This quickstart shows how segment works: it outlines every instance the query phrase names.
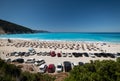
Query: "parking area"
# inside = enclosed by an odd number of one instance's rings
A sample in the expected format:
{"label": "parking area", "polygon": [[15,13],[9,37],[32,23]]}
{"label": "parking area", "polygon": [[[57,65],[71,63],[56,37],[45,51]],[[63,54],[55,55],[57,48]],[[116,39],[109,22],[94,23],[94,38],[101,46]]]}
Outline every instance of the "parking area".
{"label": "parking area", "polygon": [[[30,51],[32,52],[27,53],[29,52],[14,52],[10,53],[6,60],[10,59],[12,63],[13,62],[17,62],[21,63],[25,65],[25,64],[32,65],[34,68],[36,72],[47,73],[51,73],[66,72],[70,70],[73,68],[75,67],[73,66],[81,65],[87,63],[89,63],[91,59],[92,60],[110,60],[108,59],[114,60],[116,59],[116,55],[115,57],[111,57],[111,55],[107,54],[109,56],[103,55],[100,53],[81,53],[71,52],[73,53],[59,52],[54,51],[46,52],[40,52]],[[98,55],[99,54],[101,55]],[[25,61],[22,61],[23,60]],[[66,62],[68,63],[65,63]],[[69,70],[68,69],[69,67]]]}

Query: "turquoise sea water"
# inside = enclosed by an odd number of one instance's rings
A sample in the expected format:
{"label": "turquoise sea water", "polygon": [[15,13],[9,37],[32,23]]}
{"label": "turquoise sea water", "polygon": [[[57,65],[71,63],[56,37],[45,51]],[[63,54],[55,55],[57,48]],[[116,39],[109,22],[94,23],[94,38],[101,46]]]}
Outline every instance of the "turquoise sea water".
{"label": "turquoise sea water", "polygon": [[13,38],[17,39],[15,38],[20,39],[34,39],[37,40],[35,39],[42,40],[63,40],[78,41],[92,41],[107,42],[111,42],[120,43],[120,33],[37,33],[33,34],[14,34],[4,35],[0,35],[0,38]]}

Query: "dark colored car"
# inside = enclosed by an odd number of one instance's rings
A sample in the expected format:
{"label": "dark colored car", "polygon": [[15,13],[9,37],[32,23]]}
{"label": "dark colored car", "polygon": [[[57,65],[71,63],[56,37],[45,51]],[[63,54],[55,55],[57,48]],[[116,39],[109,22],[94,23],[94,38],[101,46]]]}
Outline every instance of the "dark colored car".
{"label": "dark colored car", "polygon": [[82,53],[78,53],[81,58],[83,55]]}
{"label": "dark colored car", "polygon": [[85,64],[83,62],[79,62],[77,63],[81,66]]}
{"label": "dark colored car", "polygon": [[53,52],[50,52],[50,54],[53,58],[54,57],[56,56],[55,51],[51,51]]}
{"label": "dark colored car", "polygon": [[24,59],[20,58],[13,60],[12,62],[24,63]]}
{"label": "dark colored car", "polygon": [[13,52],[12,51],[11,56],[13,56],[18,52]]}
{"label": "dark colored car", "polygon": [[103,56],[104,57],[108,57],[107,54],[108,53],[103,53],[102,57]]}
{"label": "dark colored car", "polygon": [[57,56],[60,57],[61,57],[61,53],[57,53]]}
{"label": "dark colored car", "polygon": [[64,61],[63,64],[64,64],[64,68],[65,72],[68,72],[72,69],[71,62],[67,61]]}
{"label": "dark colored car", "polygon": [[99,54],[103,57],[107,57],[110,56],[111,58],[111,54],[107,53],[101,53]]}
{"label": "dark colored car", "polygon": [[79,57],[80,56],[79,53],[74,52],[72,53],[74,57]]}
{"label": "dark colored car", "polygon": [[55,71],[55,65],[53,64],[49,64],[48,69],[48,73],[54,73]]}
{"label": "dark colored car", "polygon": [[84,53],[82,54],[86,57],[89,57],[88,53]]}
{"label": "dark colored car", "polygon": [[26,52],[19,52],[20,57],[21,56],[24,56]]}
{"label": "dark colored car", "polygon": [[111,59],[112,58],[115,58],[115,54],[110,54]]}
{"label": "dark colored car", "polygon": [[95,56],[100,57],[102,56],[98,53],[94,53]]}
{"label": "dark colored car", "polygon": [[103,57],[104,55],[104,53],[98,53]]}
{"label": "dark colored car", "polygon": [[111,53],[106,53],[106,54],[109,58],[111,55]]}

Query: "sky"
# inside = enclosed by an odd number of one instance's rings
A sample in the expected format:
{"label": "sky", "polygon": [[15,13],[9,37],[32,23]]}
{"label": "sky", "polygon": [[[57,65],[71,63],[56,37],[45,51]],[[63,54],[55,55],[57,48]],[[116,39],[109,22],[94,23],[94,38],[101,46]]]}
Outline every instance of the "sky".
{"label": "sky", "polygon": [[120,0],[0,0],[0,19],[6,20],[17,24],[25,26],[32,29],[43,30],[45,30],[53,32],[120,32]]}

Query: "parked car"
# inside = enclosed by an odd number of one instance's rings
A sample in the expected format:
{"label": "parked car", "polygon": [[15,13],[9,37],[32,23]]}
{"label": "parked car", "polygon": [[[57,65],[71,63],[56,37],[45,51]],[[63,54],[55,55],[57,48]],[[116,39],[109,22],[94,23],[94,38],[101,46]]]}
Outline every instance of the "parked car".
{"label": "parked car", "polygon": [[72,57],[72,53],[67,53],[68,57]]}
{"label": "parked car", "polygon": [[112,55],[109,53],[101,53],[99,54],[103,57],[107,57]]}
{"label": "parked car", "polygon": [[15,57],[19,56],[19,55],[18,51],[17,54],[16,52],[14,56],[17,56]]}
{"label": "parked car", "polygon": [[83,55],[82,53],[78,53],[78,54],[81,58]]}
{"label": "parked car", "polygon": [[100,57],[102,56],[98,53],[94,53],[95,56]]}
{"label": "parked car", "polygon": [[35,65],[39,66],[45,63],[46,62],[42,59],[38,59],[40,60],[35,61]]}
{"label": "parked car", "polygon": [[117,53],[116,56],[116,58],[120,58],[120,53]]}
{"label": "parked car", "polygon": [[94,53],[89,53],[89,56],[93,58],[95,58],[95,57]]}
{"label": "parked car", "polygon": [[71,53],[75,56],[73,57],[79,57],[79,54],[75,52]]}
{"label": "parked car", "polygon": [[26,56],[26,57],[30,55],[30,52],[26,52],[24,56]]}
{"label": "parked car", "polygon": [[13,52],[9,55],[11,56],[14,56],[17,52]]}
{"label": "parked car", "polygon": [[103,55],[101,56],[105,57],[108,57],[108,53],[102,53]]}
{"label": "parked car", "polygon": [[62,53],[62,56],[65,57],[67,56],[67,53]]}
{"label": "parked car", "polygon": [[38,56],[42,55],[42,52],[38,52],[37,54]]}
{"label": "parked car", "polygon": [[36,53],[36,51],[31,52],[35,55]]}
{"label": "parked car", "polygon": [[82,54],[86,57],[89,57],[88,53],[85,52],[85,53]]}
{"label": "parked car", "polygon": [[107,55],[111,57],[111,54],[109,53],[101,53],[99,54],[103,57],[107,57]]}
{"label": "parked car", "polygon": [[7,62],[11,62],[11,59],[9,58],[5,58],[4,61]]}
{"label": "parked car", "polygon": [[111,53],[107,53],[105,54],[109,57],[111,57]]}
{"label": "parked car", "polygon": [[47,70],[47,65],[45,64],[43,64],[39,66],[40,72],[41,73],[45,73]]}
{"label": "parked car", "polygon": [[53,64],[49,64],[48,69],[48,73],[54,73],[55,71],[55,65]]}
{"label": "parked car", "polygon": [[57,53],[57,56],[60,57],[62,56],[61,53]]}
{"label": "parked car", "polygon": [[20,57],[21,56],[23,56],[27,53],[25,52],[19,52]]}
{"label": "parked car", "polygon": [[32,53],[35,53],[35,49],[31,48],[29,48],[28,51]]}
{"label": "parked car", "polygon": [[32,52],[29,52],[29,56],[30,54],[31,56],[36,54]]}
{"label": "parked car", "polygon": [[56,56],[55,51],[51,51],[50,54],[53,58],[54,57]]}
{"label": "parked car", "polygon": [[19,56],[21,56],[22,52],[18,52]]}
{"label": "parked car", "polygon": [[61,63],[58,63],[56,67],[56,71],[58,72],[62,72],[63,71],[63,67]]}
{"label": "parked car", "polygon": [[72,63],[73,67],[74,67],[78,66],[78,63],[74,63],[76,62]]}
{"label": "parked car", "polygon": [[116,55],[111,53],[110,56],[111,58],[115,58],[116,56]]}
{"label": "parked car", "polygon": [[43,52],[42,55],[42,56],[46,56],[47,54],[47,52]]}
{"label": "parked car", "polygon": [[22,58],[19,58],[12,60],[12,62],[24,63],[24,59]]}
{"label": "parked car", "polygon": [[71,62],[67,61],[65,61],[63,62],[64,66],[65,72],[69,72],[72,68],[71,66]]}
{"label": "parked car", "polygon": [[35,59],[34,58],[31,58],[27,59],[26,63],[35,63]]}
{"label": "parked car", "polygon": [[77,63],[81,66],[85,64],[83,62],[79,62]]}
{"label": "parked car", "polygon": [[46,52],[48,53],[45,55],[50,56],[50,52]]}

